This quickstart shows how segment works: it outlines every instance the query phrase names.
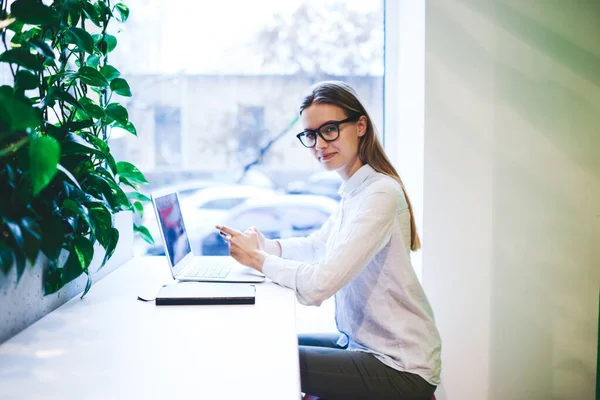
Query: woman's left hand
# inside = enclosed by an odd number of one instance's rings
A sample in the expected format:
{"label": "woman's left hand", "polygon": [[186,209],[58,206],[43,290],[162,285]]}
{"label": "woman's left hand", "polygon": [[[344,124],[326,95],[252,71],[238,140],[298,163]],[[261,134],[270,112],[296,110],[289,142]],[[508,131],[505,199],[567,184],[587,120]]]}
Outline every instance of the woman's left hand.
{"label": "woman's left hand", "polygon": [[216,228],[229,236],[225,240],[229,243],[230,255],[240,263],[261,272],[266,254],[264,250],[258,233],[254,230],[250,229],[244,232],[239,231],[230,227],[217,225]]}

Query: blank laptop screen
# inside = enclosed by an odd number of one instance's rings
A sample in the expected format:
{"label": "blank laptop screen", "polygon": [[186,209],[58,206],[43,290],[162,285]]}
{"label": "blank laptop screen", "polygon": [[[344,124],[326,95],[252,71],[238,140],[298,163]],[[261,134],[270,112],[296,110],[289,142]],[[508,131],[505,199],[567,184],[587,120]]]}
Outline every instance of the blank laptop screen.
{"label": "blank laptop screen", "polygon": [[172,193],[163,196],[155,197],[154,200],[159,221],[163,234],[166,250],[172,266],[174,266],[182,259],[191,252],[191,248],[184,224],[178,199],[176,193]]}

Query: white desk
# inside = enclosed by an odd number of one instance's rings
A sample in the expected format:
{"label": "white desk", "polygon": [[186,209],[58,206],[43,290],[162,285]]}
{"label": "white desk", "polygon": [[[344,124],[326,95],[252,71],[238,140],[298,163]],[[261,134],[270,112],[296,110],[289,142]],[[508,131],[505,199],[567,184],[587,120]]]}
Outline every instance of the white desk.
{"label": "white desk", "polygon": [[136,300],[138,294],[155,291],[170,278],[166,261],[161,257],[135,258],[96,284],[84,299],[75,298],[0,346],[0,399],[15,399],[173,399],[226,400],[249,399],[299,400],[300,394],[297,338],[295,328],[295,297],[293,292],[270,282],[256,285],[256,305],[184,306],[158,306]]}

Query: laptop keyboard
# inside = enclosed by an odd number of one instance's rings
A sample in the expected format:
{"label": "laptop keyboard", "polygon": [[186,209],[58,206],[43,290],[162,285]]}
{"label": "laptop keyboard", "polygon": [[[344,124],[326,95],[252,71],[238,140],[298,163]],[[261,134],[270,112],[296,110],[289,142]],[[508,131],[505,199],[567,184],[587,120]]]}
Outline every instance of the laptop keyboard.
{"label": "laptop keyboard", "polygon": [[218,265],[210,265],[208,266],[204,265],[200,265],[192,266],[184,272],[184,276],[192,278],[225,278],[229,273],[232,267],[226,265],[220,264],[222,265],[216,264]]}

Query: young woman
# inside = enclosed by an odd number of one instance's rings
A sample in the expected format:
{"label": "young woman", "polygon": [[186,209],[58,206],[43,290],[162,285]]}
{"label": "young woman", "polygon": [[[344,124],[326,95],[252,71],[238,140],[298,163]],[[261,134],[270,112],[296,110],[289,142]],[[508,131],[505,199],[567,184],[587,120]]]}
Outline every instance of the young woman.
{"label": "young woman", "polygon": [[440,380],[441,362],[441,342],[428,301],[411,265],[410,252],[421,248],[412,209],[401,180],[378,141],[372,121],[353,89],[344,83],[327,81],[316,84],[303,101],[300,110],[304,130],[297,135],[300,141],[327,170],[337,171],[344,181],[340,190],[341,204],[319,231],[305,238],[267,240],[255,227],[242,232],[223,226],[216,227],[226,234],[232,256],[241,263],[262,272],[275,282],[294,290],[300,303],[308,305],[318,305],[335,294],[337,328],[342,335],[299,337],[299,346],[302,391],[325,399],[395,399],[430,400]]}

